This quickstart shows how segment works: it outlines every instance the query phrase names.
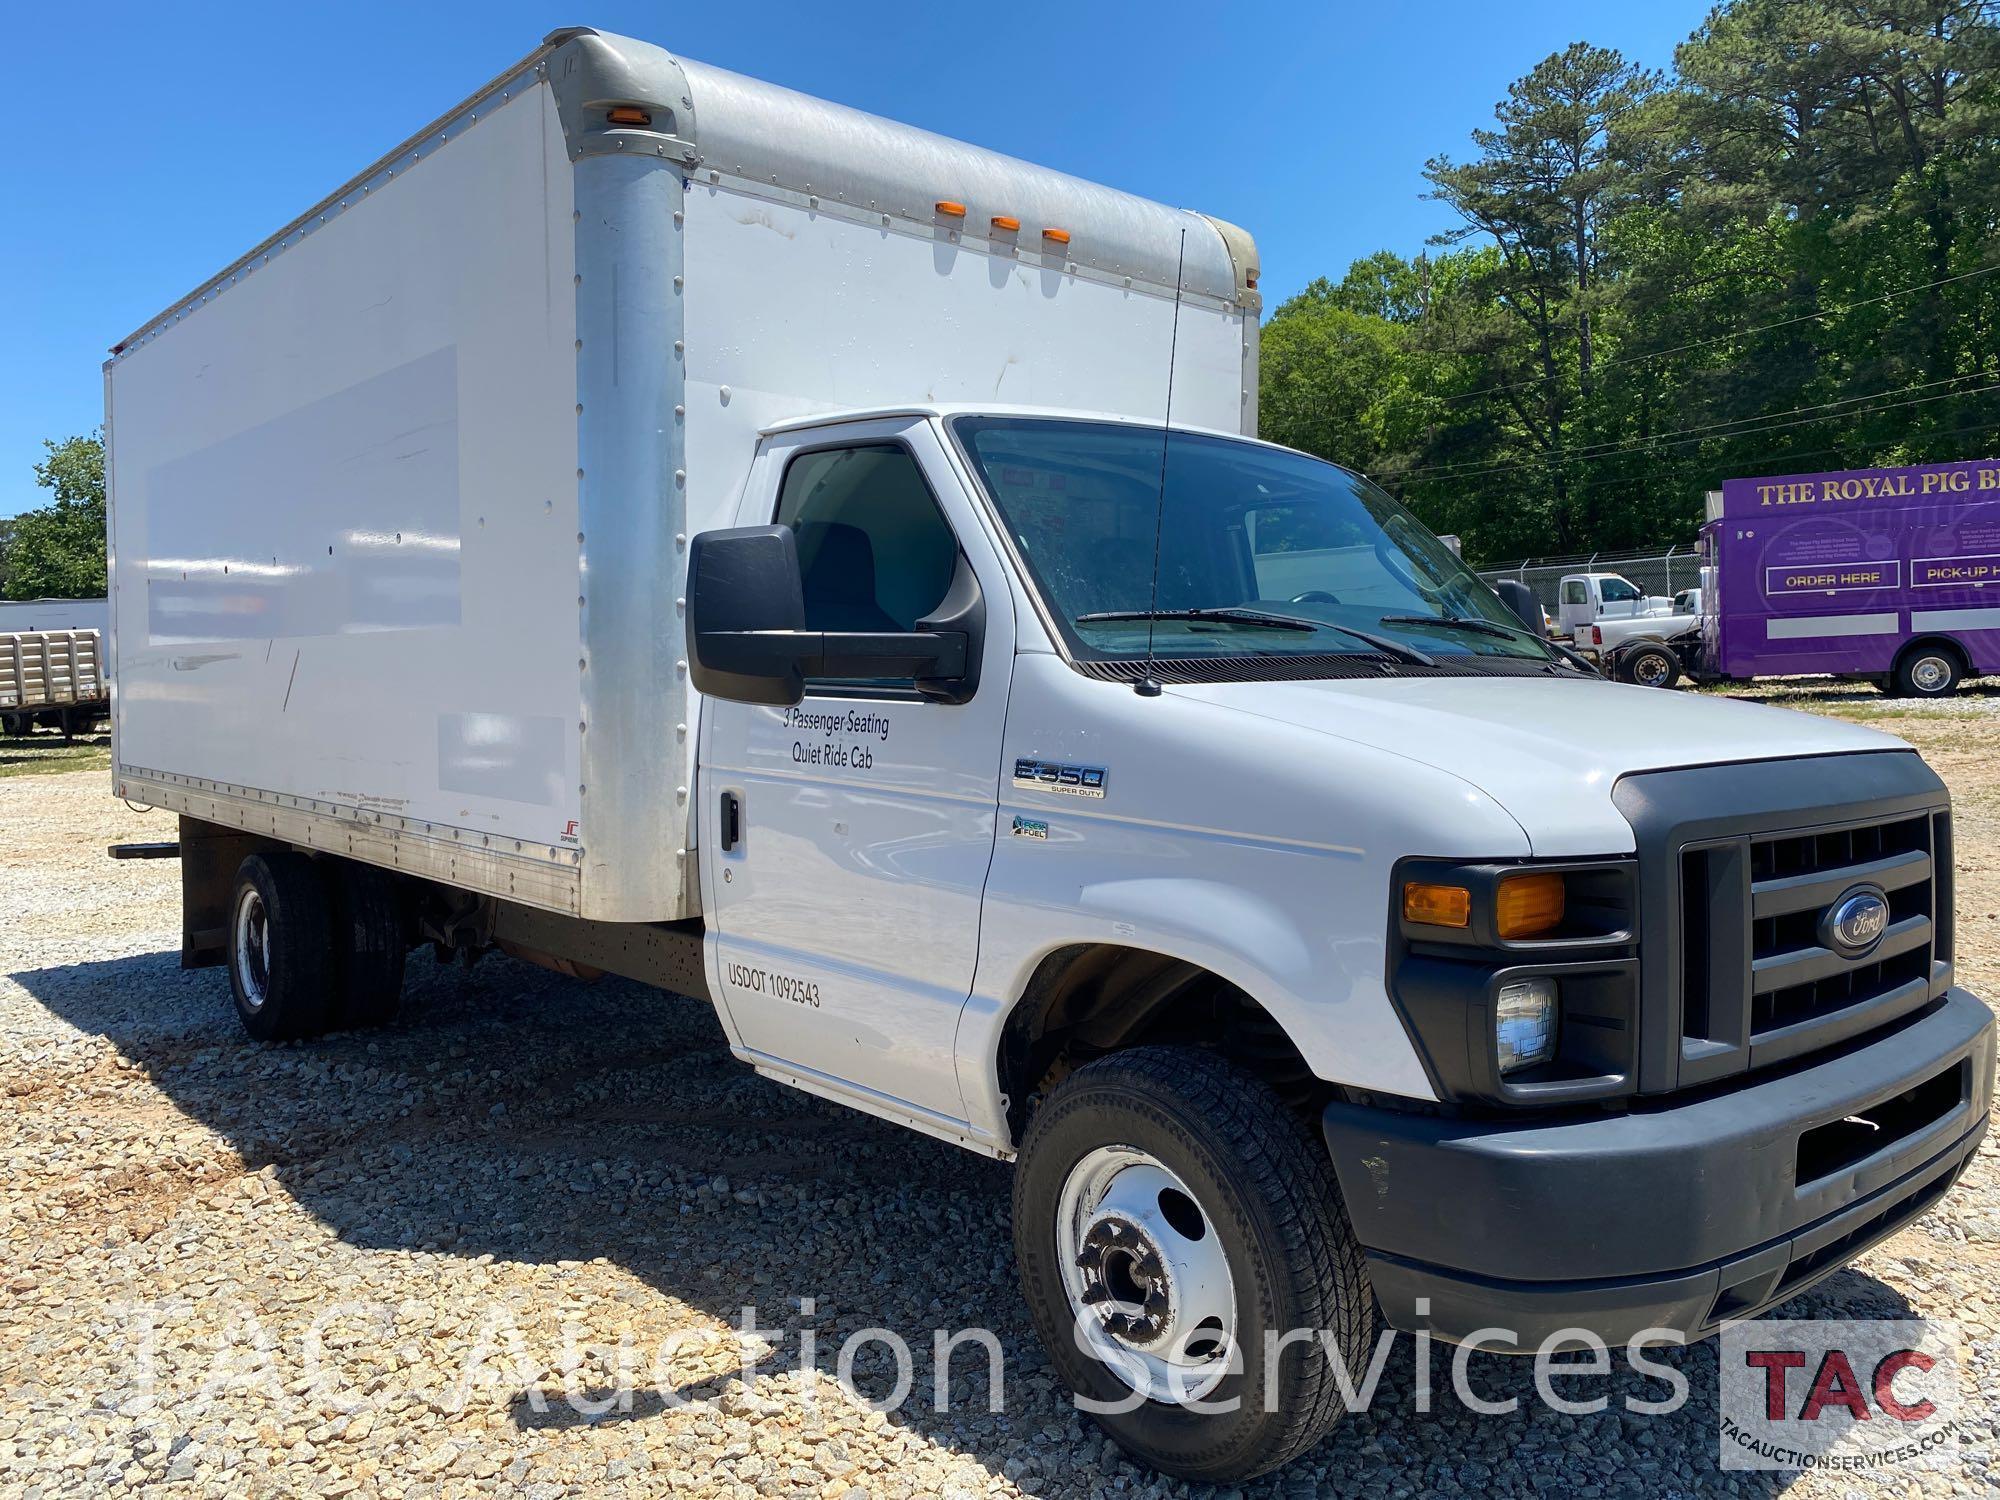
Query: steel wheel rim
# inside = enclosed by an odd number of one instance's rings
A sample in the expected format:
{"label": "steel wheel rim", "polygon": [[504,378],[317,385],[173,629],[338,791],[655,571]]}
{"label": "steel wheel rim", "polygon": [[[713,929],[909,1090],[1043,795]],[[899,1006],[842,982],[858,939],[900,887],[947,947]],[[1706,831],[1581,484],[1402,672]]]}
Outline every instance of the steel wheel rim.
{"label": "steel wheel rim", "polygon": [[1938,691],[1949,680],[1950,670],[1949,664],[1940,657],[1933,655],[1928,655],[1919,659],[1912,665],[1911,679],[1920,690],[1928,692]]}
{"label": "steel wheel rim", "polygon": [[232,948],[237,979],[245,1007],[253,1012],[260,1009],[267,999],[269,986],[269,923],[267,910],[261,896],[254,887],[246,886],[237,904]]}
{"label": "steel wheel rim", "polygon": [[1229,1261],[1211,1217],[1180,1177],[1147,1152],[1124,1144],[1095,1148],[1071,1168],[1058,1199],[1055,1246],[1073,1324],[1084,1348],[1144,1398],[1178,1406],[1202,1399],[1231,1371],[1236,1332],[1236,1305]]}
{"label": "steel wheel rim", "polygon": [[1652,687],[1660,686],[1666,679],[1668,669],[1664,658],[1656,653],[1649,652],[1641,654],[1634,666],[1634,680],[1641,685]]}

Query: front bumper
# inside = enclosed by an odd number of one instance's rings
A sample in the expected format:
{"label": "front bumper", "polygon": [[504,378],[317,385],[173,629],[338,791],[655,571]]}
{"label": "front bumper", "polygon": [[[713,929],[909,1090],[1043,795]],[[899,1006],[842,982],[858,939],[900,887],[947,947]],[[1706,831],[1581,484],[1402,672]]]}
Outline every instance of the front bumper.
{"label": "front bumper", "polygon": [[1994,1076],[1995,1017],[1976,996],[1953,988],[1928,1012],[1853,1049],[1684,1102],[1620,1113],[1567,1114],[1560,1119],[1442,1118],[1336,1102],[1324,1111],[1323,1130],[1378,1299],[1391,1326],[1463,1342],[1478,1330],[1505,1329],[1528,1351],[1557,1329],[1583,1327],[1614,1343],[1655,1327],[1698,1338],[1797,1294],[1930,1208],[1962,1171],[1986,1130]]}

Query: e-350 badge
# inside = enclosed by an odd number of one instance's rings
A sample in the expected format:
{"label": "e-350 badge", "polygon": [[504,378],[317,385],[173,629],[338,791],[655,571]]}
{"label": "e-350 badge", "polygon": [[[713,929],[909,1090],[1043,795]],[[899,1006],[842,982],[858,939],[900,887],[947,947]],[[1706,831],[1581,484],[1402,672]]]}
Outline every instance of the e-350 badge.
{"label": "e-350 badge", "polygon": [[1016,789],[1031,790],[1081,797],[1104,798],[1107,773],[1104,767],[1061,763],[1031,758],[1017,758],[1013,772],[1013,784]]}

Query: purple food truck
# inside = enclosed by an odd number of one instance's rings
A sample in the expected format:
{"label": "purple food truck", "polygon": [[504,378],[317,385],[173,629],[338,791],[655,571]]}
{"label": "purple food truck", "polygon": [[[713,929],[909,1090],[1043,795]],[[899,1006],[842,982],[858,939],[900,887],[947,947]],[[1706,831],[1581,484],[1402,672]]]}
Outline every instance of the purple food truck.
{"label": "purple food truck", "polygon": [[1949,695],[1966,677],[2000,672],[2000,460],[1986,459],[1909,467],[1728,480],[1710,499],[1701,541],[1705,562],[1699,645],[1690,666],[1696,676],[1713,680],[1821,674],[1872,680],[1888,692],[1925,697]]}

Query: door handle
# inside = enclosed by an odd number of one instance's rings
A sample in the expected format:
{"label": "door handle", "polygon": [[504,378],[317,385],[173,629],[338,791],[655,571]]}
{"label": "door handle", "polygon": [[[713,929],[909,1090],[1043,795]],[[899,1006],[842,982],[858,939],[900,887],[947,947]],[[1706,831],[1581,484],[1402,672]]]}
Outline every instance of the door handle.
{"label": "door handle", "polygon": [[734,792],[725,792],[721,794],[720,811],[720,842],[722,850],[726,852],[734,849],[741,840],[741,801]]}

